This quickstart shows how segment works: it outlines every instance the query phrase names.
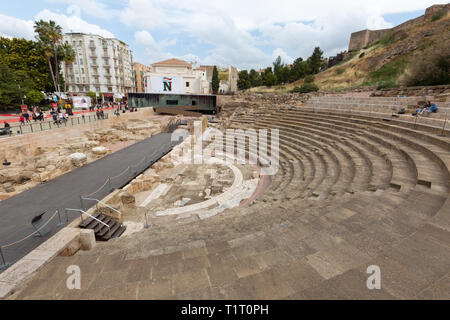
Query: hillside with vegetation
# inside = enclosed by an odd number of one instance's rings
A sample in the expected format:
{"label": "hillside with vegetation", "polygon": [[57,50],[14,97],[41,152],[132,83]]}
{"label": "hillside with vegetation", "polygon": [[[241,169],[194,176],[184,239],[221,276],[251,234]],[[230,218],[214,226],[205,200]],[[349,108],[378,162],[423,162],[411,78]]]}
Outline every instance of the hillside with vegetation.
{"label": "hillside with vegetation", "polygon": [[[314,55],[304,61],[300,58],[306,70],[299,78],[293,79],[295,73],[291,70],[298,65],[298,58],[290,68],[284,65],[285,72],[291,74],[291,79],[273,79],[271,84],[263,86],[253,86],[246,88],[254,92],[309,92],[319,89],[323,91],[339,92],[345,89],[353,89],[367,87],[377,89],[407,86],[450,85],[450,16],[447,10],[440,10],[421,23],[411,25],[402,30],[387,33],[378,41],[360,50],[348,52],[345,59],[331,68],[326,68],[327,60],[321,56],[318,63],[320,70],[313,71],[308,65]],[[321,53],[320,49],[316,48],[315,52]],[[250,75],[254,72],[250,71]]]}

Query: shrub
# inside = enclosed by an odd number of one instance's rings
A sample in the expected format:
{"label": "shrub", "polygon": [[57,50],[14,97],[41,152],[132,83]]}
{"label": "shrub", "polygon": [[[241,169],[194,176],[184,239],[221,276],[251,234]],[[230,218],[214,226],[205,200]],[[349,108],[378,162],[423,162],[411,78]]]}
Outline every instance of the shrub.
{"label": "shrub", "polygon": [[445,85],[450,84],[450,43],[443,41],[442,43],[436,46],[430,47],[425,51],[423,55],[416,57],[409,66],[401,80],[402,84],[409,86]]}
{"label": "shrub", "polygon": [[447,10],[445,9],[443,9],[437,12],[432,15],[431,20],[433,22],[439,20],[444,17],[447,13]]}
{"label": "shrub", "polygon": [[304,80],[305,83],[313,83],[315,79],[313,75],[309,75],[305,77]]}
{"label": "shrub", "polygon": [[403,57],[396,60],[390,62],[381,67],[379,70],[369,73],[368,78],[365,85],[373,86],[375,85],[381,88],[393,87],[396,86],[396,82],[400,75],[404,72],[407,61]]}
{"label": "shrub", "polygon": [[365,56],[365,52],[364,52],[360,54],[359,57],[360,59],[364,57]]}
{"label": "shrub", "polygon": [[298,91],[293,91],[295,92],[304,93],[315,92],[319,90],[318,86],[313,83],[305,83],[299,88],[297,87],[293,89]]}

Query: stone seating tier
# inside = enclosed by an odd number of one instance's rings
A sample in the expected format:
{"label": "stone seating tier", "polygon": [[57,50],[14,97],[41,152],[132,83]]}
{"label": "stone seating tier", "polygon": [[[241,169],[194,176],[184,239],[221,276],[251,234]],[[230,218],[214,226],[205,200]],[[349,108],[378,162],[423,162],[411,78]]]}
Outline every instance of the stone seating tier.
{"label": "stone seating tier", "polygon": [[[450,278],[450,200],[449,196],[450,140],[427,131],[413,130],[413,124],[388,123],[378,118],[346,113],[329,113],[325,109],[314,112],[304,107],[266,108],[267,113],[254,116],[250,113],[234,118],[230,126],[236,128],[280,128],[280,168],[268,190],[249,206],[231,209],[208,219],[175,219],[171,217],[147,230],[97,246],[92,250],[67,258],[59,257],[42,269],[18,298],[106,298],[171,299],[413,299],[448,298],[448,285]],[[83,290],[68,291],[65,287],[65,269],[72,264],[79,265],[84,275]],[[371,265],[379,265],[384,276],[381,290],[366,290],[367,267]],[[53,282],[44,281],[51,276]]]}

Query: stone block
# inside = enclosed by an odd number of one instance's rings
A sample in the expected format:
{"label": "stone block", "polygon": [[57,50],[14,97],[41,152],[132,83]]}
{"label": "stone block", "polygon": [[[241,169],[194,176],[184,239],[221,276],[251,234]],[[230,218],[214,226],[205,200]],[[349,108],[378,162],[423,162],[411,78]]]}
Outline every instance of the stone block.
{"label": "stone block", "polygon": [[94,230],[90,229],[81,229],[80,233],[80,237],[81,249],[84,250],[91,250],[96,245],[95,234]]}
{"label": "stone block", "polygon": [[104,155],[108,153],[108,149],[102,146],[100,146],[93,148],[92,151],[93,154],[101,156],[102,155]]}
{"label": "stone block", "polygon": [[10,182],[6,182],[8,183],[5,183],[2,185],[4,190],[6,191],[4,192],[10,193],[15,191],[15,189],[11,183]]}

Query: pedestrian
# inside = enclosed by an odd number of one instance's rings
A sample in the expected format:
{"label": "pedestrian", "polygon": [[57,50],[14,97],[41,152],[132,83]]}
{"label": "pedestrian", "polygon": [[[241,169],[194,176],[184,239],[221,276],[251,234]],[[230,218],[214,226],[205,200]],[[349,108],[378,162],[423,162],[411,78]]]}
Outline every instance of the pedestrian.
{"label": "pedestrian", "polygon": [[23,125],[25,124],[25,117],[22,115],[24,114],[22,114],[19,119],[19,120],[22,126]]}
{"label": "pedestrian", "polygon": [[25,112],[24,115],[24,117],[27,123],[31,122],[29,118],[30,118],[30,116],[28,112]]}

